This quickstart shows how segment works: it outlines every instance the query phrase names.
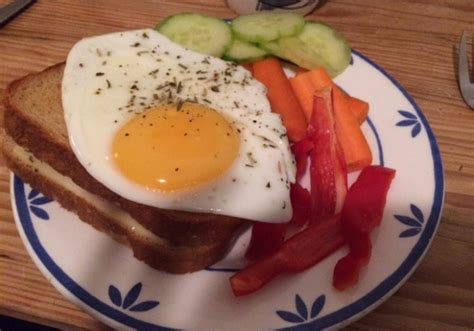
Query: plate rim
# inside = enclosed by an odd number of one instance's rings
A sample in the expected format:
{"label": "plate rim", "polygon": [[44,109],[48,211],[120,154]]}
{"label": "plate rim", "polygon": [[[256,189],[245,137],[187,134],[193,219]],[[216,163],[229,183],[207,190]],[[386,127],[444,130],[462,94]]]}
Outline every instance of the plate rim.
{"label": "plate rim", "polygon": [[[431,245],[440,222],[444,205],[445,186],[444,175],[444,168],[438,144],[427,119],[412,97],[398,81],[377,64],[361,53],[353,49],[352,52],[379,72],[390,81],[412,106],[426,131],[433,161],[434,175],[434,195],[430,213],[420,237],[398,268],[373,289],[354,302],[329,314],[308,322],[279,329],[283,330],[309,330],[336,327],[342,327],[351,323],[365,315],[379,306],[401,287],[417,268]],[[94,316],[107,324],[115,326],[124,326],[141,329],[166,330],[175,330],[175,329],[151,323],[132,317],[100,300],[85,290],[68,275],[62,269],[51,257],[41,243],[35,231],[28,207],[23,181],[19,177],[12,173],[10,183],[11,202],[16,225],[19,230],[21,238],[35,264],[56,289],[69,300],[86,310]],[[97,310],[97,305],[103,306],[101,310]]]}

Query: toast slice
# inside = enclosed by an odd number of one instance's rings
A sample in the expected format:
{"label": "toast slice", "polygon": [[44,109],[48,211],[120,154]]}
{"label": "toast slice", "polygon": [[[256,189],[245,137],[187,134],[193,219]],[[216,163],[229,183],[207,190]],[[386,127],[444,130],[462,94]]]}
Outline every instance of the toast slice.
{"label": "toast slice", "polygon": [[78,186],[69,178],[61,174],[47,164],[38,159],[24,148],[15,143],[12,138],[1,132],[0,134],[1,148],[9,168],[24,180],[48,197],[57,201],[66,209],[74,212],[84,221],[98,230],[106,233],[117,241],[130,247],[136,258],[143,261],[154,268],[172,273],[185,273],[200,270],[220,260],[226,253],[233,241],[217,241],[213,243],[196,246],[176,246],[171,244],[166,240],[156,235],[144,227],[136,220],[112,202],[91,193]]}
{"label": "toast slice", "polygon": [[[233,242],[236,236],[249,222],[245,220],[220,215],[159,209],[127,200],[114,193],[90,176],[78,161],[70,147],[61,102],[61,84],[64,64],[58,64],[39,73],[26,76],[10,84],[7,89],[5,98],[4,131],[0,136],[2,143],[2,149],[9,167],[23,179],[46,195],[57,200],[65,208],[74,211],[84,221],[105,232],[122,242],[127,242],[133,250],[136,257],[158,269],[179,273],[201,269],[221,259]],[[126,222],[122,223],[114,217],[117,213],[135,222],[147,235],[137,235]],[[100,209],[96,206],[105,204],[109,207]],[[54,172],[54,179],[47,175]],[[84,199],[84,195],[92,196]],[[30,160],[34,160],[34,167]]]}

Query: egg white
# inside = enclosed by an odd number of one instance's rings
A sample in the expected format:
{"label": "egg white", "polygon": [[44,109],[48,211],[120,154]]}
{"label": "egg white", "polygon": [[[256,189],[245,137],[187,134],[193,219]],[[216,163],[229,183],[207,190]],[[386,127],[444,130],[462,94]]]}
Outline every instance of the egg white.
{"label": "egg white", "polygon": [[[93,177],[114,192],[127,199],[159,208],[198,212],[209,212],[265,222],[285,222],[291,218],[292,212],[289,194],[290,183],[294,182],[295,170],[294,161],[280,116],[271,112],[264,86],[251,77],[250,73],[241,67],[225,61],[188,50],[174,43],[154,30],[146,29],[116,33],[83,39],[72,48],[68,56],[62,83],[62,100],[69,137],[72,148],[79,161]],[[112,155],[112,142],[117,131],[131,118],[166,100],[191,100],[216,110],[239,130],[241,142],[238,158],[225,174],[205,185],[172,193],[149,190],[125,178],[115,166]]]}

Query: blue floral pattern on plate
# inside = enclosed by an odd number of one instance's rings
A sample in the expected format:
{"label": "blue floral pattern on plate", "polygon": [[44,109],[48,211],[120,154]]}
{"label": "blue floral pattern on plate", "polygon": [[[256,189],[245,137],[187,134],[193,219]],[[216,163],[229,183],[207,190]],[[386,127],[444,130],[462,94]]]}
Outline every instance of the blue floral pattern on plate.
{"label": "blue floral pattern on plate", "polygon": [[142,289],[142,284],[143,283],[139,282],[132,287],[128,292],[122,301],[122,295],[119,289],[112,285],[109,286],[108,293],[110,299],[115,306],[134,312],[143,312],[148,311],[158,306],[160,302],[151,300],[138,303],[134,305],[138,298]]}
{"label": "blue floral pattern on plate", "polygon": [[34,189],[32,189],[28,195],[29,208],[32,213],[40,219],[45,221],[49,220],[49,215],[46,210],[39,206],[42,206],[53,201],[53,200],[48,198],[43,195],[38,191]]}
{"label": "blue floral pattern on plate", "polygon": [[422,231],[424,220],[424,216],[421,210],[414,204],[410,204],[410,209],[413,216],[395,215],[394,216],[399,222],[410,227],[407,229],[400,233],[399,237],[402,238],[410,237],[414,236],[418,234]]}
{"label": "blue floral pattern on plate", "polygon": [[397,111],[406,119],[399,121],[395,126],[408,127],[412,126],[411,134],[412,138],[415,138],[421,131],[421,125],[419,120],[417,116],[407,111],[401,110]]}
{"label": "blue floral pattern on plate", "polygon": [[[282,319],[288,322],[293,323],[300,323],[304,322],[308,320],[308,309],[306,305],[299,295],[296,293],[295,300],[296,312],[285,311],[279,310],[275,313]],[[309,314],[309,319],[314,319],[321,311],[324,306],[325,302],[325,295],[321,295],[317,298],[316,298],[311,307],[310,316]]]}

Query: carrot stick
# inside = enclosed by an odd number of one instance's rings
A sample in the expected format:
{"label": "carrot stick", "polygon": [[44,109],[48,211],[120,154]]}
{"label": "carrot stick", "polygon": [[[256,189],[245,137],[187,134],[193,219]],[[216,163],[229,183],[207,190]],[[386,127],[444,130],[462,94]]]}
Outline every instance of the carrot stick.
{"label": "carrot stick", "polygon": [[[360,119],[365,117],[363,110],[364,102],[358,99],[352,98],[335,84],[333,82],[330,76],[326,73],[324,69],[315,69],[299,75],[289,80],[304,111],[306,116],[311,116],[313,96],[315,92],[325,88],[331,87],[333,90],[333,104],[335,116],[335,121],[336,133],[340,142],[346,160],[348,171],[353,171],[362,169],[363,167],[371,164],[372,156],[369,146],[360,128]],[[357,105],[358,113],[360,110],[360,117],[355,115],[352,111],[351,107],[353,103]]]}
{"label": "carrot stick", "polygon": [[351,111],[356,117],[360,125],[361,124],[367,119],[369,109],[369,105],[368,103],[364,101],[354,97],[350,97],[349,103],[349,107]]}
{"label": "carrot stick", "polygon": [[303,74],[309,71],[308,70],[308,69],[303,68],[301,67],[297,67],[295,70],[295,76],[297,76],[301,74]]}
{"label": "carrot stick", "polygon": [[359,170],[371,164],[372,160],[372,155],[369,146],[361,129],[357,118],[350,110],[348,106],[350,102],[350,98],[344,98],[343,94],[345,94],[341,89],[333,89],[333,103],[335,118],[335,124],[336,134],[344,152],[344,156],[347,164],[347,168],[349,172]]}
{"label": "carrot stick", "polygon": [[[297,97],[305,111],[308,120],[309,120],[312,109],[309,105],[309,91],[301,86],[309,81],[312,85],[314,90],[318,90],[327,87],[331,87],[335,90],[342,91],[332,80],[331,78],[323,68],[316,68],[316,69],[300,74],[295,77],[290,79],[290,81]],[[368,104],[360,99],[354,98],[344,92],[342,93],[337,93],[337,97],[347,99],[345,102],[349,108],[354,114],[358,120],[359,124],[362,124],[366,119],[368,112]],[[299,89],[303,89],[302,91],[295,91]]]}
{"label": "carrot stick", "polygon": [[284,72],[280,62],[276,59],[272,58],[268,58],[253,63],[253,74],[255,78],[264,84],[267,88],[267,96],[270,102],[273,111],[281,115],[283,123],[286,127],[289,139],[294,142],[298,141],[306,137],[307,121],[288,79]]}
{"label": "carrot stick", "polygon": [[294,77],[289,80],[292,88],[297,99],[305,115],[307,121],[310,121],[311,115],[313,108],[313,101],[315,89],[312,84],[309,78],[309,75],[305,74],[301,74]]}
{"label": "carrot stick", "polygon": [[366,102],[362,100],[355,97],[353,97],[349,95],[344,91],[340,89],[337,85],[334,85],[336,89],[340,90],[345,96],[347,99],[347,106],[357,119],[360,125],[367,119],[369,108],[369,104]]}
{"label": "carrot stick", "polygon": [[309,122],[313,108],[313,104],[314,92],[323,88],[328,87],[333,87],[333,83],[330,77],[323,68],[318,68],[313,70],[302,73],[290,79],[290,82],[297,98]]}
{"label": "carrot stick", "polygon": [[333,87],[333,89],[335,85],[333,82],[331,78],[323,68],[317,68],[313,70],[312,70],[307,73],[312,83],[314,88],[318,90],[322,89],[326,87]]}
{"label": "carrot stick", "polygon": [[332,80],[325,70],[321,68],[310,71],[309,78],[313,86],[316,90],[320,90],[328,87],[332,87],[333,91],[333,104],[335,108],[342,112],[350,111],[350,101],[351,97],[344,91],[339,88]]}

